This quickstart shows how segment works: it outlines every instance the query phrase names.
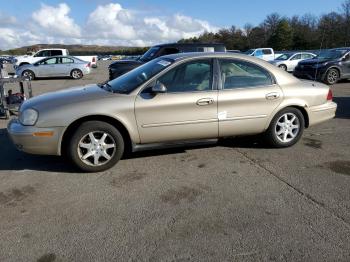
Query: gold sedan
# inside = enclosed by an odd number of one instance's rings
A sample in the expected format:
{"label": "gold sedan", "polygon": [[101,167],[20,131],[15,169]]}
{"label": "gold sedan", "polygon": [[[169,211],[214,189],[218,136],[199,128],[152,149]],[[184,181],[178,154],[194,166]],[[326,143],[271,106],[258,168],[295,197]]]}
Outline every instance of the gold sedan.
{"label": "gold sedan", "polygon": [[187,53],[160,57],[141,66],[118,78],[104,84],[86,86],[38,96],[26,101],[21,107],[19,119],[12,120],[8,126],[8,131],[17,148],[26,152],[35,154],[58,155],[66,154],[78,168],[84,171],[93,172],[105,170],[115,165],[120,159],[125,151],[135,150],[161,143],[165,144],[191,140],[207,139],[264,133],[266,140],[274,147],[288,147],[299,141],[305,128],[334,118],[337,106],[332,100],[332,93],[328,86],[321,83],[302,81],[266,62],[249,56],[225,53]]}

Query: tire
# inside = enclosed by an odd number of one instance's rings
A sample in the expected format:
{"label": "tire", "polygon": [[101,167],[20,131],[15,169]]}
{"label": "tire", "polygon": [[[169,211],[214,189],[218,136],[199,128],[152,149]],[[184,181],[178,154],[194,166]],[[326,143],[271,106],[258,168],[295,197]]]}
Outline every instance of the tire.
{"label": "tire", "polygon": [[116,165],[122,156],[124,151],[124,141],[120,132],[113,126],[105,122],[97,121],[89,121],[80,125],[70,139],[68,144],[67,153],[68,158],[72,161],[74,165],[84,172],[99,172],[104,171]]}
{"label": "tire", "polygon": [[265,133],[265,139],[267,143],[273,147],[278,148],[282,148],[289,147],[297,143],[300,139],[303,133],[305,126],[305,120],[303,115],[300,110],[292,107],[289,107],[282,110],[276,114],[272,120],[268,129]]}
{"label": "tire", "polygon": [[280,68],[285,71],[287,71],[287,66],[283,64],[278,66],[280,67],[278,68]]}
{"label": "tire", "polygon": [[332,68],[328,70],[325,76],[324,82],[329,85],[333,85],[337,83],[339,81],[340,77],[340,73],[337,69],[333,68]]}
{"label": "tire", "polygon": [[73,69],[71,72],[71,77],[74,79],[81,79],[83,76],[83,74],[81,70],[79,69]]}
{"label": "tire", "polygon": [[30,78],[28,79],[33,80],[35,79],[35,75],[33,71],[29,70],[25,70],[22,72],[22,76],[25,77]]}

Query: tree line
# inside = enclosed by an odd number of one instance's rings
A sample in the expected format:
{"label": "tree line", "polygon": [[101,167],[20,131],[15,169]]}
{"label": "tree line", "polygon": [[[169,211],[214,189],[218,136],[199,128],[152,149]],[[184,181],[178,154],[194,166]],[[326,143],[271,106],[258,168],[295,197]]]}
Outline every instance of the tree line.
{"label": "tree line", "polygon": [[271,47],[278,51],[289,50],[303,50],[324,49],[338,47],[350,46],[350,0],[346,0],[340,7],[338,12],[331,12],[318,17],[311,14],[306,14],[301,16],[283,17],[277,13],[273,13],[267,16],[263,22],[257,26],[246,24],[242,29],[235,26],[222,29],[215,33],[211,32],[205,32],[198,37],[180,40],[179,42],[186,43],[200,42],[223,43],[228,50],[246,50],[261,47]]}

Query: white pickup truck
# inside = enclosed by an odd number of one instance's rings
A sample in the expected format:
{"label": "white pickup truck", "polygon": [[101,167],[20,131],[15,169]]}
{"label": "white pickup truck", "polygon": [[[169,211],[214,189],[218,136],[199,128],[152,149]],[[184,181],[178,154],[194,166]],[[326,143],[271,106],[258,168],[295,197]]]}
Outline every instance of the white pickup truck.
{"label": "white pickup truck", "polygon": [[[15,57],[17,58],[16,66],[20,66],[26,64],[32,64],[38,61],[47,57],[56,56],[61,56],[59,55],[68,56],[70,52],[66,49],[42,49],[37,52],[33,55],[27,55]],[[96,68],[97,66],[97,56],[74,56],[84,61],[90,62],[91,63],[91,67]]]}
{"label": "white pickup truck", "polygon": [[275,54],[273,49],[271,48],[258,48],[256,49],[251,49],[245,52],[244,53],[244,54],[257,57],[262,59],[266,61],[270,61],[275,60]]}

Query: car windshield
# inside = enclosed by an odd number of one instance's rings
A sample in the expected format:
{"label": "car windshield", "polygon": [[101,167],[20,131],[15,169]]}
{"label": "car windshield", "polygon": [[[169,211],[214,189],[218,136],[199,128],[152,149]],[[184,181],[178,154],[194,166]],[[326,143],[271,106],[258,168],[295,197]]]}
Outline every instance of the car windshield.
{"label": "car windshield", "polygon": [[141,56],[140,60],[143,61],[149,61],[155,58],[156,53],[157,53],[160,48],[161,47],[153,47],[151,48],[145,53]]}
{"label": "car windshield", "polygon": [[279,56],[275,59],[281,61],[287,60],[294,54],[283,54]]}
{"label": "car windshield", "polygon": [[249,55],[254,53],[255,49],[251,49],[243,53],[244,54]]}
{"label": "car windshield", "polygon": [[163,70],[172,64],[175,60],[164,58],[160,58],[151,61],[115,79],[110,81],[105,84],[100,86],[104,88],[105,90],[117,93],[129,94],[131,92],[136,88],[150,79],[155,75]]}
{"label": "car windshield", "polygon": [[317,57],[319,59],[337,59],[342,57],[348,50],[344,50],[338,49],[339,50],[334,49],[333,50],[329,50],[321,52]]}

